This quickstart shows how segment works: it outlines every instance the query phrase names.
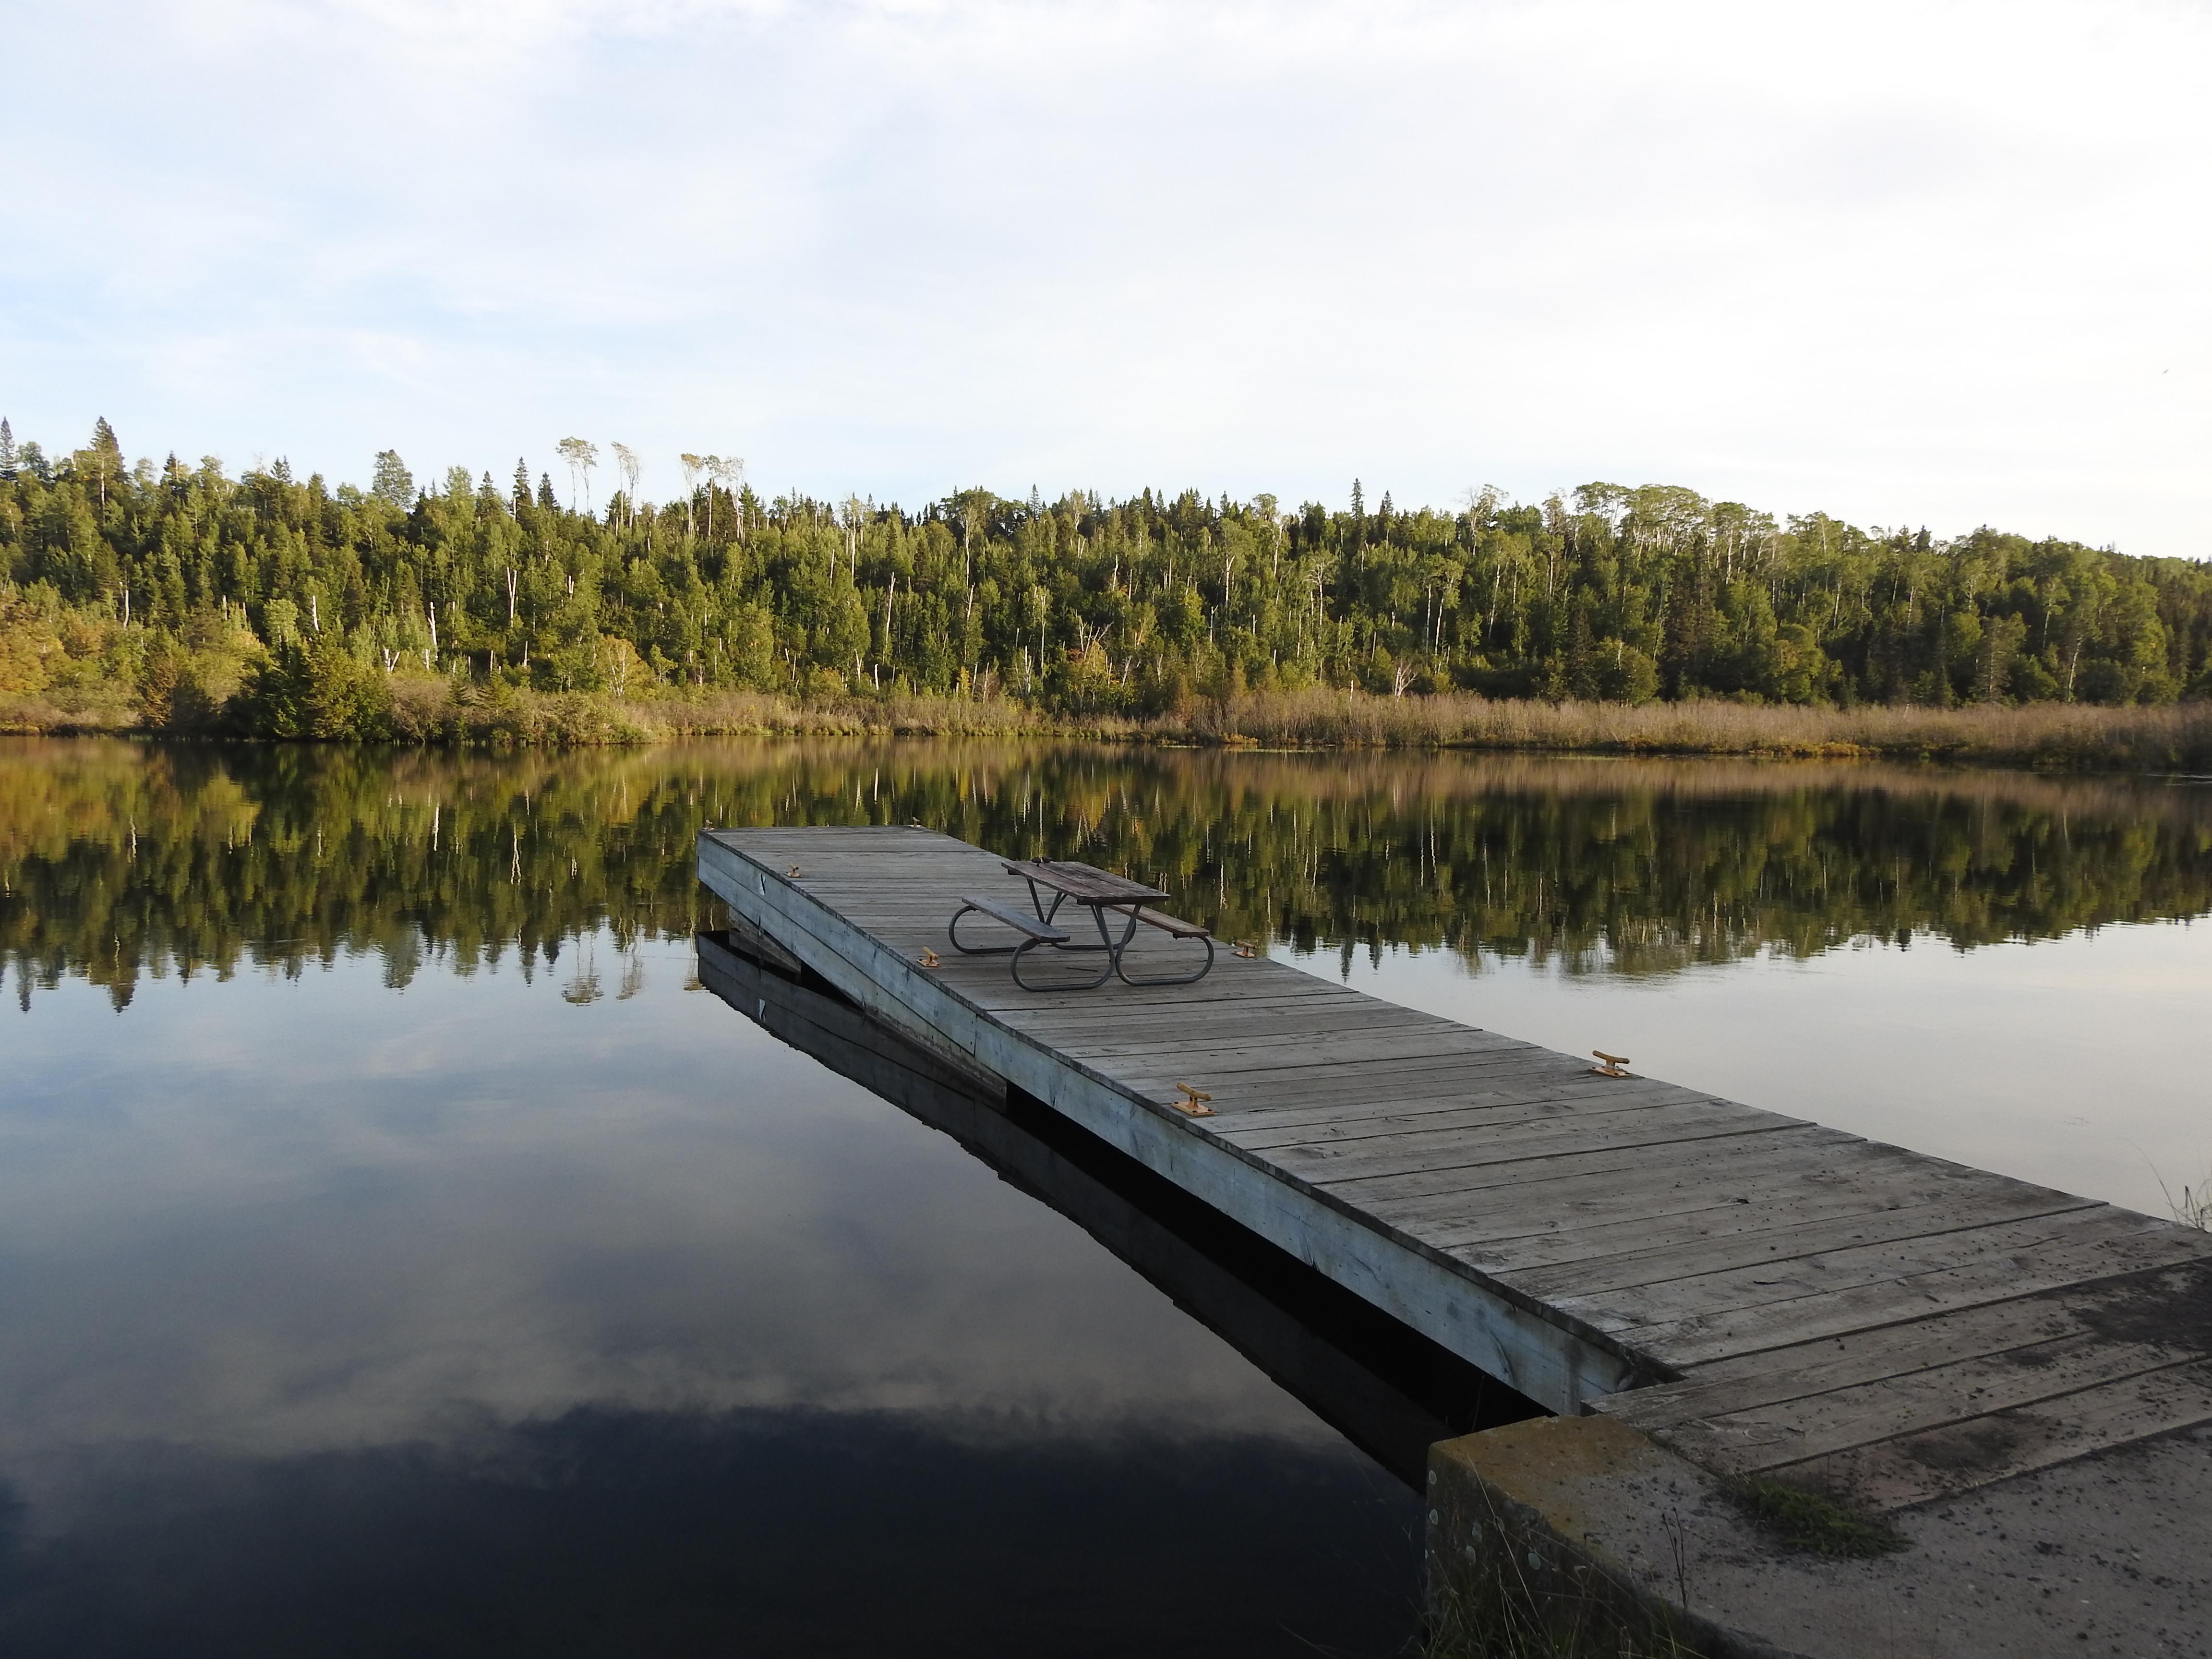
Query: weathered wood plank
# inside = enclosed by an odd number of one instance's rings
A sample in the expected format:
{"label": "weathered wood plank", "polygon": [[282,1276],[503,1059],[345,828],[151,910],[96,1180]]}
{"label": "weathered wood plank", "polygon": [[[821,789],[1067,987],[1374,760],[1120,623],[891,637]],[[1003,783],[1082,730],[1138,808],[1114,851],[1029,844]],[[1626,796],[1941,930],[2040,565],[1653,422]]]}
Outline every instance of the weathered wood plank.
{"label": "weathered wood plank", "polygon": [[1241,1149],[1267,1158],[1298,1148],[1342,1149],[1357,1153],[1413,1133],[1454,1133],[1454,1144],[1479,1148],[1505,1127],[1540,1122],[1561,1126],[1627,1111],[1711,1103],[1698,1097],[1683,1097],[1662,1090],[1611,1095],[1601,1103],[1538,1088],[1455,1096],[1454,1110],[1398,1119],[1377,1115],[1370,1107],[1346,1105],[1352,1121],[1348,1132],[1332,1123],[1277,1130],[1265,1113],[1246,1111],[1229,1115],[1225,1121],[1208,1125],[1211,1133]]}
{"label": "weathered wood plank", "polygon": [[[1633,1317],[1646,1323],[1753,1312],[1779,1304],[1801,1304],[1862,1288],[1913,1281],[1986,1263],[2048,1262],[2060,1258],[2114,1261],[2105,1272],[2160,1263],[2124,1260],[2121,1253],[2140,1243],[2152,1246],[2180,1231],[2167,1224],[2102,1204],[2093,1203],[2058,1213],[1910,1238],[1820,1251],[1786,1261],[1700,1273],[1632,1287]],[[1610,1299],[1606,1291],[1590,1295],[1558,1294],[1559,1304],[1571,1307]],[[1606,1325],[1624,1316],[1610,1312],[1595,1317]]]}
{"label": "weathered wood plank", "polygon": [[[1627,1218],[1571,1218],[1552,1228],[1527,1226],[1495,1241],[1475,1244],[1440,1244],[1448,1253],[1526,1291],[1531,1279],[1583,1273],[1600,1279],[1618,1273],[1640,1279],[1647,1268],[1615,1267],[1616,1263],[1675,1255],[1719,1266],[1751,1266],[1771,1261],[1784,1249],[1814,1249],[1838,1241],[1868,1243],[1887,1236],[1917,1236],[1936,1217],[1957,1219],[1957,1206],[1883,1206],[1863,1193],[1827,1190],[1800,1182],[1748,1205],[1705,1194],[1655,1205],[1650,1214]],[[2044,1210],[2009,1206],[1977,1215],[1976,1220],[1994,1220]],[[1441,1229],[1416,1225],[1407,1230],[1435,1244]],[[1574,1285],[1588,1293],[1600,1288],[1585,1280]],[[1634,1285],[1603,1285],[1604,1290],[1631,1290]]]}
{"label": "weathered wood plank", "polygon": [[[1718,1273],[1761,1273],[1811,1258],[1831,1262],[1838,1250],[1912,1243],[2096,1207],[2093,1200],[2033,1188],[2014,1193],[1998,1188],[1930,1203],[1869,1210],[1865,1194],[1827,1194],[1828,1213],[1795,1206],[1756,1231],[1707,1234],[1690,1240],[1523,1266],[1516,1263],[1492,1269],[1520,1290],[1545,1298],[1611,1294]],[[1464,1248],[1457,1253],[1481,1267],[1485,1250]],[[1613,1235],[1626,1243],[1638,1238],[1633,1231]],[[1491,1253],[1505,1254],[1507,1247],[1493,1247]]]}
{"label": "weathered wood plank", "polygon": [[1445,1191],[1398,1196],[1376,1192],[1395,1180],[1361,1183],[1362,1204],[1401,1226],[1417,1227],[1442,1249],[1577,1231],[1644,1213],[1656,1217],[1714,1204],[1747,1207],[1765,1195],[1786,1193],[1826,1180],[1840,1152],[1863,1143],[1839,1132],[1810,1127],[1699,1143],[1657,1161],[1638,1151],[1566,1155],[1554,1158],[1445,1172],[1454,1183]]}
{"label": "weathered wood plank", "polygon": [[1843,1289],[1698,1313],[1662,1323],[1638,1324],[1641,1312],[1581,1310],[1592,1323],[1679,1370],[1734,1354],[1789,1346],[1876,1325],[1897,1323],[1948,1310],[2013,1299],[2028,1293],[2148,1268],[2178,1265],[2206,1254],[2203,1246],[2179,1236],[2182,1231],[2142,1218],[2143,1226],[2122,1237],[2067,1244],[2040,1242],[2033,1249],[1996,1253],[1960,1265],[1901,1277],[1873,1279]]}
{"label": "weathered wood plank", "polygon": [[1339,1146],[1305,1145],[1269,1150],[1270,1160],[1317,1183],[1335,1187],[1388,1176],[1541,1158],[1567,1152],[1630,1146],[1657,1147],[1717,1136],[1735,1136],[1798,1126],[1796,1120],[1730,1109],[1728,1103],[1710,1102],[1682,1106],[1653,1103],[1602,1112],[1576,1112],[1557,1119],[1510,1124],[1478,1134],[1459,1131],[1414,1132]]}
{"label": "weathered wood plank", "polygon": [[1325,1122],[1336,1114],[1433,1101],[1455,1108],[1519,1092],[1514,1078],[1498,1088],[1486,1089],[1449,1059],[1389,1071],[1316,1067],[1305,1078],[1257,1073],[1213,1078],[1220,1086],[1213,1094],[1219,1111],[1249,1128],[1277,1113],[1314,1112]]}
{"label": "weathered wood plank", "polygon": [[1835,1389],[2089,1333],[2118,1343],[2158,1342],[2178,1361],[2206,1351],[2212,1343],[2212,1261],[2198,1261],[2183,1266],[2069,1284],[2062,1287],[1890,1324],[1876,1325],[1786,1347],[1731,1356],[1703,1364],[1679,1381],[1613,1397],[1599,1407],[1640,1428],[1653,1429],[1796,1400]]}
{"label": "weathered wood plank", "polygon": [[1020,1023],[1060,1044],[1079,1044],[1105,1051],[1130,1053],[1173,1048],[1193,1040],[1271,1038],[1281,1034],[1370,1031],[1466,1030],[1415,1011],[1340,999],[1316,1000],[1269,995],[1256,988],[1236,1000],[1232,1032],[1218,1003],[1172,1006],[1133,1021],[1121,1007],[1052,1011],[1039,1018],[1020,1018]]}
{"label": "weathered wood plank", "polygon": [[1763,1472],[2059,1398],[2172,1367],[2178,1358],[2162,1344],[2114,1342],[2093,1333],[2080,1333],[1774,1404],[1699,1418],[1664,1430],[1660,1437],[1704,1466],[1738,1475]]}
{"label": "weathered wood plank", "polygon": [[1411,1127],[1425,1120],[1501,1099],[1545,1098],[1599,1103],[1656,1089],[1683,1100],[1712,1097],[1653,1079],[1602,1079],[1549,1065],[1516,1065],[1502,1051],[1496,1062],[1466,1067],[1447,1067],[1401,1082],[1387,1091],[1360,1090],[1338,1077],[1332,1086],[1296,1094],[1257,1080],[1240,1090],[1234,1084],[1220,1099],[1243,1119],[1239,1128],[1264,1133],[1354,1125],[1369,1117],[1385,1118]]}
{"label": "weathered wood plank", "polygon": [[1540,1082],[1532,1086],[1466,1090],[1451,1102],[1422,1102],[1423,1111],[1406,1111],[1365,1102],[1346,1102],[1339,1110],[1316,1122],[1311,1114],[1301,1113],[1302,1122],[1285,1126],[1271,1113],[1246,1110],[1215,1131],[1241,1146],[1259,1152],[1297,1146],[1345,1146],[1412,1133],[1433,1135],[1486,1131],[1526,1113],[1562,1120],[1645,1108],[1701,1107],[1713,1103],[1711,1098],[1662,1084],[1620,1085],[1606,1091],[1583,1091],[1562,1084]]}
{"label": "weathered wood plank", "polygon": [[1179,1072],[1196,1072],[1218,1081],[1242,1073],[1285,1071],[1308,1073],[1318,1066],[1340,1068],[1407,1064],[1424,1060],[1460,1060],[1496,1045],[1496,1040],[1463,1028],[1426,1026],[1376,1030],[1363,1028],[1314,1035],[1294,1033],[1248,1041],[1241,1025],[1235,1033],[1222,1033],[1214,1043],[1186,1045],[1091,1041],[1064,1047],[1063,1051],[1092,1062],[1150,1071],[1164,1054]]}
{"label": "weathered wood plank", "polygon": [[[1259,1074],[1220,1079],[1236,1096],[1285,1113],[1326,1107],[1350,1089],[1359,1096],[1388,1104],[1401,1097],[1396,1091],[1457,1081],[1469,1091],[1563,1086],[1601,1096],[1640,1086],[1662,1088],[1698,1098],[1712,1097],[1650,1078],[1596,1079],[1588,1067],[1493,1033],[1480,1033],[1492,1041],[1486,1045],[1471,1045],[1465,1053],[1409,1057],[1401,1063],[1371,1062],[1354,1066],[1317,1066],[1277,1078]],[[1372,1088],[1363,1088],[1362,1079],[1373,1079]],[[1407,1100],[1425,1097],[1407,1093]]]}
{"label": "weathered wood plank", "polygon": [[[1454,1163],[1401,1175],[1368,1176],[1342,1184],[1343,1200],[1377,1213],[1433,1215],[1458,1210],[1474,1194],[1545,1178],[1644,1171],[1654,1168],[1653,1158],[1640,1146],[1549,1154],[1535,1160],[1511,1160],[1503,1164]],[[1856,1139],[1814,1124],[1764,1131],[1755,1136],[1723,1138],[1682,1145],[1668,1155],[1668,1166],[1688,1170],[1718,1160],[1757,1158],[1782,1147],[1832,1146],[1838,1139]]]}
{"label": "weathered wood plank", "polygon": [[[1009,1023],[1056,1046],[1085,1041],[1103,1033],[1127,1031],[1133,1023],[1164,1048],[1194,1037],[1218,1036],[1224,1023],[1224,1011],[1218,1001],[1165,1002],[1136,1018],[1120,1002],[1103,1012],[1073,1006],[1028,1013],[1018,1009],[1006,1016]],[[1393,1020],[1389,1011],[1300,998],[1256,994],[1234,998],[1234,1011],[1227,1015],[1240,1032],[1268,1036],[1280,1030],[1320,1032],[1334,1030],[1413,1027],[1427,1023],[1431,1018],[1403,1010],[1404,1018]]]}
{"label": "weathered wood plank", "polygon": [[1170,996],[1164,988],[1133,988],[1114,982],[1110,1001],[1091,993],[1034,994],[1023,992],[1001,974],[991,990],[978,1000],[978,1006],[1016,1025],[1028,1017],[1066,1011],[1089,1011],[1109,1007],[1133,1018],[1147,1010],[1179,1008],[1202,1003],[1233,1005],[1252,999],[1261,988],[1270,1001],[1304,996],[1318,1002],[1332,997],[1331,988],[1310,981],[1304,987],[1293,981],[1305,977],[1288,969],[1261,982],[1247,977],[1254,965],[1231,957],[1218,962],[1214,971],[1205,980],[1185,988],[1182,997]]}
{"label": "weathered wood plank", "polygon": [[1779,1468],[1777,1472],[1805,1482],[1849,1492],[1872,1508],[1887,1509],[1920,1504],[2157,1435],[2212,1422],[2212,1363],[2201,1362],[2136,1375],[2063,1395]]}
{"label": "weathered wood plank", "polygon": [[[1319,1054],[1307,1066],[1254,1066],[1243,1071],[1218,1070],[1209,1079],[1221,1085],[1218,1097],[1226,1102],[1309,1105],[1334,1098],[1363,1098],[1387,1104],[1400,1091],[1428,1090],[1438,1084],[1455,1085],[1471,1094],[1495,1080],[1498,1086],[1566,1081],[1578,1075],[1574,1068],[1528,1063],[1503,1045],[1495,1051],[1497,1065],[1486,1067],[1486,1050],[1475,1047],[1462,1054],[1422,1054],[1335,1064]],[[1158,1060],[1126,1061],[1119,1069],[1134,1079],[1159,1074]]]}

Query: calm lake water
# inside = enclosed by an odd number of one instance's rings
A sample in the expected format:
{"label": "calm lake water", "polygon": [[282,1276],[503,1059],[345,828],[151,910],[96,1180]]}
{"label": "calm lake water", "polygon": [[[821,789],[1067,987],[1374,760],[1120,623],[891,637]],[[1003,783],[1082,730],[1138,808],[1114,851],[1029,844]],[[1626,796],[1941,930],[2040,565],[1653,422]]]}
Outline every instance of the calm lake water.
{"label": "calm lake water", "polygon": [[2212,1086],[2197,1043],[2212,992],[2211,786],[1911,769],[895,744],[716,744],[578,757],[468,757],[0,741],[0,1650],[9,1654],[1403,1653],[1414,1634],[1420,1509],[1405,1480],[1422,1438],[1515,1408],[1042,1122],[991,1112],[796,988],[764,985],[749,1019],[702,986],[693,934],[723,921],[691,873],[700,824],[920,821],[1008,854],[1076,856],[1159,880],[1181,913],[1383,996],[1574,1051],[1603,1046],[1669,1079],[2159,1213],[2212,1170]]}

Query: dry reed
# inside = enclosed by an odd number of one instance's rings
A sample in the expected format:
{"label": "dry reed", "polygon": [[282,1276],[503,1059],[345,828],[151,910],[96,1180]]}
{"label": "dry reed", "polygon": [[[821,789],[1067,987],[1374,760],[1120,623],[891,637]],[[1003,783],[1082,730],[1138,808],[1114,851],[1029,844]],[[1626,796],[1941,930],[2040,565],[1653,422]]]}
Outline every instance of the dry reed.
{"label": "dry reed", "polygon": [[628,716],[640,726],[678,734],[746,732],[770,735],[1059,736],[1109,741],[1275,748],[1454,748],[1510,751],[1935,760],[2063,769],[2212,771],[2212,703],[2120,708],[2049,703],[2022,706],[1806,708],[1708,701],[1638,705],[1491,700],[1463,694],[1395,698],[1351,691],[1320,690],[1236,696],[1155,716],[1043,714],[1012,701],[905,696],[808,707],[756,695],[629,706]]}
{"label": "dry reed", "polygon": [[[549,695],[436,680],[391,681],[391,736],[398,742],[555,747],[658,741],[690,736],[1033,738],[1269,749],[1450,749],[1535,753],[1816,757],[1948,762],[2052,769],[2212,773],[2212,702],[2116,708],[2080,704],[1977,705],[1948,708],[1881,705],[1843,708],[1745,704],[1716,700],[1647,704],[1492,700],[1463,693],[1393,697],[1334,689],[1235,696],[1157,715],[1045,713],[1006,697],[981,700],[904,694],[809,703],[766,693],[726,692],[626,701],[582,694]],[[65,710],[35,698],[0,699],[0,732],[56,733],[131,730],[136,716],[125,708]]]}
{"label": "dry reed", "polygon": [[1913,758],[2036,766],[2094,766],[2155,770],[2212,769],[2212,703],[2120,708],[2056,703],[1942,708],[1875,705],[1841,709],[1705,701],[1638,705],[1490,700],[1462,694],[1398,699],[1344,692],[1311,691],[1207,704],[1185,718],[1189,735],[1201,740],[1286,746],[1457,747],[1561,752]]}

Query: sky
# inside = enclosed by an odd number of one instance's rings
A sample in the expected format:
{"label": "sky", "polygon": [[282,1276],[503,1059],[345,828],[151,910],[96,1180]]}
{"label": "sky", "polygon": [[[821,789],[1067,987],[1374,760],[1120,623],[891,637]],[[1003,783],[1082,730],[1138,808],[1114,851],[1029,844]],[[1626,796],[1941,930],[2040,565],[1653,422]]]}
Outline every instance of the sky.
{"label": "sky", "polygon": [[1591,480],[1676,483],[1762,508],[1956,535],[1983,524],[2147,554],[2212,556],[2212,6],[2198,0],[1809,3],[1207,0],[168,0],[40,7],[0,3],[9,92],[0,102],[0,409],[20,437],[73,447],[104,415],[131,454],[274,460],[365,485],[375,451],[396,447],[422,480],[446,470],[554,471],[560,437],[625,442],[644,457],[643,495],[675,494],[679,451],[743,456],[756,488],[918,505],[956,490],[1172,489],[1344,504],[1356,477],[1373,498],[1449,507],[1485,484],[1525,501]]}

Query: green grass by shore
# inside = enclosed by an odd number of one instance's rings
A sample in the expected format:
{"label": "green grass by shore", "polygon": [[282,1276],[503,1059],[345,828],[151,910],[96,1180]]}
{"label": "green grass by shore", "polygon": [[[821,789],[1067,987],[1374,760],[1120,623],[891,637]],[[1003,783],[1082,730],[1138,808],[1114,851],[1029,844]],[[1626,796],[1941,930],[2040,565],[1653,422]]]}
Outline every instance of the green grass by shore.
{"label": "green grass by shore", "polygon": [[[1494,700],[1458,694],[1393,697],[1326,690],[1204,700],[1175,712],[1139,718],[1043,712],[1014,701],[909,696],[805,701],[747,692],[629,701],[583,694],[550,695],[431,679],[395,679],[371,738],[404,744],[520,747],[644,744],[694,736],[805,736],[1054,737],[1135,744],[1293,749],[1448,748],[1528,752],[1922,760],[2051,769],[2212,773],[2212,702],[2112,708],[2046,702],[2019,706],[1814,708],[1717,702],[1619,703]],[[0,733],[218,735],[216,728],[150,727],[132,702],[0,697]]]}

